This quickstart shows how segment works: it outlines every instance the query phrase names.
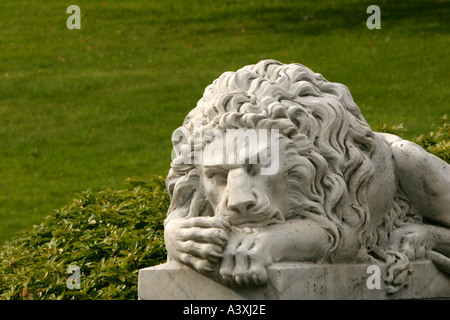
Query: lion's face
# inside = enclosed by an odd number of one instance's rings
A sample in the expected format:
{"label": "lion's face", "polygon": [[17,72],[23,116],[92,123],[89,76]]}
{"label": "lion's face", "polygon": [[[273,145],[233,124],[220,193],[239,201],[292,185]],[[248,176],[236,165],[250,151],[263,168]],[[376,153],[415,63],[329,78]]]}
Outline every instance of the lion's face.
{"label": "lion's face", "polygon": [[[231,225],[241,227],[248,226],[255,227],[284,222],[285,216],[289,209],[288,185],[284,182],[289,170],[286,161],[288,157],[284,149],[279,150],[279,142],[280,136],[274,133],[275,137],[271,139],[260,139],[252,142],[244,139],[249,136],[232,135],[232,140],[226,131],[214,138],[215,150],[211,151],[204,155],[202,164],[198,166],[202,188],[216,216],[222,216],[228,220]],[[270,152],[270,158],[268,158],[268,152]],[[269,167],[273,170],[265,170]]]}

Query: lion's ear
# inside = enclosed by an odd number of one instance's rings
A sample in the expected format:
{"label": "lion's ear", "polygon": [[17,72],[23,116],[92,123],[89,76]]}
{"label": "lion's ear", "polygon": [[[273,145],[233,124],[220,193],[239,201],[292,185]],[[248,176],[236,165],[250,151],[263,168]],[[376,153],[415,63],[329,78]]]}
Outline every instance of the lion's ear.
{"label": "lion's ear", "polygon": [[199,188],[195,193],[191,203],[189,213],[189,217],[206,216],[214,216],[214,211],[211,204],[204,193],[203,193],[201,188]]}
{"label": "lion's ear", "polygon": [[183,215],[188,216],[188,210],[191,205],[192,199],[198,188],[200,183],[198,171],[196,169],[192,169],[186,174],[177,178],[173,188],[173,195],[171,199],[171,204],[169,210],[169,212],[176,210],[181,210],[186,211]]}
{"label": "lion's ear", "polygon": [[169,210],[169,216],[175,211],[178,218],[185,217],[214,216],[214,211],[202,188],[202,187],[197,169],[192,169],[189,173],[184,176],[179,177],[175,184],[174,191]]}

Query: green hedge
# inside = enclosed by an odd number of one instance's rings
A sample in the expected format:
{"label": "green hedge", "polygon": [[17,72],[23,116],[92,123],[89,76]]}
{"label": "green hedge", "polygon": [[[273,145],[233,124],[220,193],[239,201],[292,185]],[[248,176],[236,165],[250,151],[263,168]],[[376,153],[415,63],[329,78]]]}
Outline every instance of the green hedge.
{"label": "green hedge", "polygon": [[[156,177],[147,182],[129,180],[129,189],[117,191],[106,190],[96,193],[88,191],[82,193],[70,204],[48,216],[40,225],[32,227],[4,245],[0,253],[0,298],[5,299],[137,299],[137,275],[139,269],[163,263],[166,259],[163,235],[163,221],[169,205],[169,197],[165,190],[163,177]],[[450,163],[450,127],[447,117],[443,115],[438,129],[424,136],[417,137],[414,141],[430,152]],[[81,289],[68,289],[66,282],[70,275],[66,271],[70,265],[79,266],[81,273]],[[374,130],[402,135],[405,129],[400,125],[390,127],[382,125]]]}
{"label": "green hedge", "polygon": [[439,157],[448,163],[450,163],[450,124],[447,115],[443,115],[440,120],[440,124],[436,131],[431,132],[426,136],[422,135],[412,140],[422,146],[426,150],[431,153]]}
{"label": "green hedge", "polygon": [[[450,125],[449,120],[446,114],[440,118],[439,124],[435,131],[431,131],[428,135],[421,135],[411,140],[416,143],[422,147],[427,151],[439,157],[448,163],[450,163]],[[407,131],[402,124],[395,125],[390,127],[385,124],[382,124],[375,128],[375,131],[395,134],[401,136]]]}
{"label": "green hedge", "polygon": [[[169,205],[169,198],[164,187],[164,179],[158,176],[147,183],[129,180],[130,187],[126,190],[116,191],[109,190],[96,193],[88,191],[82,193],[70,204],[50,215],[41,224],[26,231],[20,236],[5,244],[0,255],[0,298],[5,299],[135,299],[137,294],[137,273],[140,268],[156,265],[165,262],[166,254],[163,237],[163,221]],[[77,265],[81,271],[81,289],[68,289],[66,282],[69,276],[67,272],[69,265]]]}

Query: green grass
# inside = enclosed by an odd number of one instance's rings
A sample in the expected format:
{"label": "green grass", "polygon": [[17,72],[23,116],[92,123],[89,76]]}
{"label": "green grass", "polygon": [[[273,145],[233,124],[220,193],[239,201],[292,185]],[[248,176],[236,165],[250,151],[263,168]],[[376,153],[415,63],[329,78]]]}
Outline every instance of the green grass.
{"label": "green grass", "polygon": [[[449,83],[450,1],[353,1],[347,0],[331,1],[243,1],[74,1],[81,9],[81,30],[67,30],[66,25],[66,9],[72,1],[0,1],[0,242],[11,238],[14,232],[41,222],[46,215],[69,202],[80,190],[122,189],[128,177],[147,178],[154,175],[165,175],[169,168],[171,147],[170,135],[201,96],[205,87],[223,72],[272,57],[286,63],[299,62],[324,75],[328,80],[343,83],[348,86],[370,125],[403,123],[408,130],[406,138],[428,133],[442,114],[449,113]],[[373,3],[381,7],[381,30],[368,30],[366,8]]]}

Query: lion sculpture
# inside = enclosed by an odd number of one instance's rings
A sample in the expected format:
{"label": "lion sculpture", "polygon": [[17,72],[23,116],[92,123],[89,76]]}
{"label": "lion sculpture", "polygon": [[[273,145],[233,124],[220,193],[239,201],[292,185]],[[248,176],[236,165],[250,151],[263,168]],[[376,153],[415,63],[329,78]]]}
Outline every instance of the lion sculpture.
{"label": "lion sculpture", "polygon": [[[430,259],[444,272],[450,272],[450,166],[413,143],[392,135],[372,131],[345,85],[328,81],[321,75],[300,64],[283,64],[274,60],[264,60],[234,72],[226,72],[205,89],[204,95],[173,135],[174,156],[166,182],[171,201],[165,224],[165,240],[169,258],[182,263],[228,286],[258,286],[267,283],[267,265],[280,261],[295,261],[325,263],[347,263],[382,262],[389,266],[385,279],[392,293],[401,288],[410,269],[409,262],[416,259]],[[231,153],[242,161],[223,161],[229,154],[220,154],[220,147],[206,154],[207,146],[223,144],[225,150],[243,149]],[[264,134],[260,138],[270,136],[276,146],[269,143],[250,143],[251,131]],[[262,175],[268,164],[254,159],[267,159],[270,153],[277,170]],[[226,141],[221,134],[239,132],[247,134],[238,146],[236,135]]]}

